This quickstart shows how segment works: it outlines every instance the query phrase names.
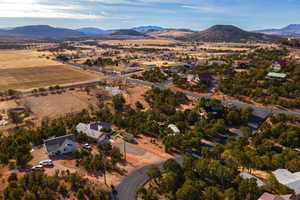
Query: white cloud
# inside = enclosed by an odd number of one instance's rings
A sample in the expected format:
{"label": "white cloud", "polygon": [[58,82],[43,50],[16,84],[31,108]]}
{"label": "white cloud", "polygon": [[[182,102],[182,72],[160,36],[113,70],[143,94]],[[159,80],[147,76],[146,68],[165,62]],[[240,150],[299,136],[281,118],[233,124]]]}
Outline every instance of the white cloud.
{"label": "white cloud", "polygon": [[87,0],[85,1],[93,2],[97,2],[107,4],[122,4],[139,5],[155,3],[184,3],[188,0]]}
{"label": "white cloud", "polygon": [[183,5],[182,8],[192,9],[195,10],[208,13],[209,12],[218,12],[223,11],[222,9],[214,7],[204,6],[197,6]]}
{"label": "white cloud", "polygon": [[51,0],[52,4],[48,4],[41,0],[0,0],[0,18],[55,18],[78,19],[96,19],[104,17],[97,15],[82,13],[83,7],[78,5],[67,4],[62,3],[63,1],[59,2],[55,0]]}

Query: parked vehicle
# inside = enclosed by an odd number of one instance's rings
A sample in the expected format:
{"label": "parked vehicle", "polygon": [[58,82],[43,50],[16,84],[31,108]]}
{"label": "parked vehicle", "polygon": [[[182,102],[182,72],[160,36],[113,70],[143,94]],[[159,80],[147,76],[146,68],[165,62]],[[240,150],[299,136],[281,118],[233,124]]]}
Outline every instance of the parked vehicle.
{"label": "parked vehicle", "polygon": [[37,165],[35,166],[34,166],[30,169],[33,170],[39,170],[43,169],[43,165]]}
{"label": "parked vehicle", "polygon": [[43,166],[53,166],[53,161],[51,160],[43,160],[45,161],[40,161],[39,164]]}
{"label": "parked vehicle", "polygon": [[83,148],[87,149],[91,149],[92,148],[90,144],[87,143],[83,145]]}

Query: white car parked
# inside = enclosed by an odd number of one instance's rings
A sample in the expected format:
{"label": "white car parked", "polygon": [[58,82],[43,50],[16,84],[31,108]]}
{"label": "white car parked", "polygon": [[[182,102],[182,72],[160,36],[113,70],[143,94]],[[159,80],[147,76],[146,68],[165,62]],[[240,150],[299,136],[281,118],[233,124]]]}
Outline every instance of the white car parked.
{"label": "white car parked", "polygon": [[53,166],[53,161],[51,160],[43,160],[45,161],[40,161],[39,164],[43,166]]}
{"label": "white car parked", "polygon": [[87,143],[83,145],[83,148],[87,149],[91,149],[92,148],[90,144]]}
{"label": "white car parked", "polygon": [[43,169],[43,165],[37,165],[35,166],[34,166],[30,169],[34,170],[38,170]]}

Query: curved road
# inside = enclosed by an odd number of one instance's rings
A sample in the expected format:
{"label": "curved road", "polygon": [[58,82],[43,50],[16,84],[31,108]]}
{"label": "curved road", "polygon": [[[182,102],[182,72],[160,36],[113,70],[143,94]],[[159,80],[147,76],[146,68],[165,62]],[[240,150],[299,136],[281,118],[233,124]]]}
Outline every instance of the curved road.
{"label": "curved road", "polygon": [[[151,165],[149,165],[137,169],[132,172],[122,180],[120,184],[116,187],[117,194],[116,195],[112,195],[112,199],[115,200],[134,200],[136,199],[136,195],[140,187],[142,187],[149,179],[147,175],[147,172],[150,166]],[[163,165],[166,160],[153,164],[157,166],[158,166],[162,171]],[[179,157],[174,158],[177,162],[182,163],[183,159],[183,157],[181,156],[177,156]]]}

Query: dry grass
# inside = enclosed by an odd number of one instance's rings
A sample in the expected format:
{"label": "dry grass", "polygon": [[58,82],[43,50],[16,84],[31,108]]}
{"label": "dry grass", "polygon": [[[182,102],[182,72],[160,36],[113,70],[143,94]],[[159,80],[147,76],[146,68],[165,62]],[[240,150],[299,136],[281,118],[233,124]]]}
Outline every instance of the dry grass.
{"label": "dry grass", "polygon": [[15,89],[23,90],[33,88],[45,87],[53,85],[63,84],[93,80],[98,78],[98,76],[90,74],[86,72],[73,69],[71,67],[62,65],[54,65],[56,66],[36,67],[18,68],[4,69],[0,69],[0,90]]}
{"label": "dry grass", "polygon": [[29,50],[13,51],[0,51],[0,91],[11,89],[17,89],[21,90],[34,88],[45,87],[53,85],[64,84],[76,82],[80,82],[92,80],[100,78],[97,75],[67,66],[53,60],[42,58],[43,53]]}
{"label": "dry grass", "polygon": [[144,108],[147,109],[149,108],[149,105],[145,100],[143,95],[151,88],[144,86],[132,86],[132,85],[127,89],[127,93],[124,96],[126,100],[126,103],[132,107],[135,108],[135,103],[138,101],[143,104]]}
{"label": "dry grass", "polygon": [[177,41],[173,40],[157,39],[158,40],[152,39],[144,39],[142,40],[110,40],[102,42],[100,42],[100,44],[117,45],[150,45],[148,44],[153,45],[157,44],[162,45],[167,45],[171,44],[178,43]]}
{"label": "dry grass", "polygon": [[57,65],[59,64],[55,61],[49,59],[43,58],[41,58],[42,55],[47,53],[45,53],[28,50],[1,50],[0,53],[0,69],[8,69],[35,67],[43,67],[48,66]]}
{"label": "dry grass", "polygon": [[34,97],[26,97],[24,100],[26,105],[30,108],[33,113],[38,119],[42,119],[44,117],[48,117],[52,118],[60,116],[68,113],[77,112],[81,111],[88,108],[90,103],[92,104],[93,103],[92,98],[90,101],[89,97],[82,93],[83,94],[73,91],[75,92],[68,92],[60,94],[44,96]]}

